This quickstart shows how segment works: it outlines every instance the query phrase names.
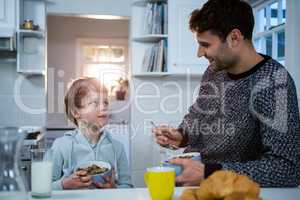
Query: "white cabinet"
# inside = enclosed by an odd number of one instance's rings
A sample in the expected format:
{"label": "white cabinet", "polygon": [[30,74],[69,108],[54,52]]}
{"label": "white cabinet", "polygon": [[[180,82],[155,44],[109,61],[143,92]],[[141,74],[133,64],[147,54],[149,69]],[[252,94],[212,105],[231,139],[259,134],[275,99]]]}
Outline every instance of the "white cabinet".
{"label": "white cabinet", "polygon": [[15,48],[15,40],[16,20],[16,4],[15,0],[0,0],[0,50],[6,50],[13,51]]}
{"label": "white cabinet", "polygon": [[[46,73],[47,66],[46,61],[46,25],[46,0],[19,0],[19,20],[19,25],[17,33],[17,71],[21,73],[27,74],[31,74],[42,75]],[[34,25],[37,27],[33,30],[29,29],[23,29],[21,25],[23,24],[24,20],[32,20]]]}
{"label": "white cabinet", "polygon": [[[0,29],[1,31],[5,29],[2,28],[13,30],[14,30],[16,25],[16,4],[15,0],[0,0]],[[2,32],[1,34],[3,34]]]}
{"label": "white cabinet", "polygon": [[[46,40],[46,4],[47,0],[0,0],[0,50],[14,50],[16,45],[17,57],[17,72],[28,74],[36,74],[41,75],[45,74],[47,68],[46,61]],[[26,29],[22,26],[25,20],[33,22],[33,27]],[[15,46],[15,41],[17,43]]]}
{"label": "white cabinet", "polygon": [[168,54],[169,64],[168,68],[171,73],[187,73],[189,72],[193,74],[203,73],[208,65],[208,61],[204,58],[197,58],[197,51],[198,45],[195,38],[192,33],[189,29],[189,18],[191,13],[194,9],[201,8],[206,1],[206,0],[168,0],[169,10],[169,33]]}

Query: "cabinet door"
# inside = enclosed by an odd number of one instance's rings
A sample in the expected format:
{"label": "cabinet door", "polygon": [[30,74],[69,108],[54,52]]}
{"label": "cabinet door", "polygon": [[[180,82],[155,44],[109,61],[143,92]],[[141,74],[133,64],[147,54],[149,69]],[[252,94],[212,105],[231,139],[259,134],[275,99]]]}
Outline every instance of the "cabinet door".
{"label": "cabinet door", "polygon": [[16,12],[15,11],[16,9],[15,4],[15,0],[0,0],[0,28],[8,28],[15,29],[15,21],[16,17],[15,16]]}
{"label": "cabinet door", "polygon": [[168,63],[169,71],[173,73],[188,73],[199,74],[204,72],[208,65],[208,61],[204,58],[198,58],[197,55],[198,44],[197,43],[195,37],[189,28],[189,18],[191,13],[194,9],[201,8],[206,1],[207,0],[168,0],[169,10],[169,31],[168,54]]}

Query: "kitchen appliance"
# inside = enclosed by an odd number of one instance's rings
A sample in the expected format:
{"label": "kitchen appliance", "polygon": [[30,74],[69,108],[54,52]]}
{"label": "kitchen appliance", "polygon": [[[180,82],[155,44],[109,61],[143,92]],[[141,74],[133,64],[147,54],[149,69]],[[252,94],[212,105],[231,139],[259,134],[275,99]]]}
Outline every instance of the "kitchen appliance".
{"label": "kitchen appliance", "polygon": [[16,49],[16,35],[13,29],[4,29],[0,28],[0,51],[15,51]]}
{"label": "kitchen appliance", "polygon": [[20,161],[21,174],[25,184],[25,187],[28,191],[31,190],[31,150],[33,149],[44,148],[46,145],[45,138],[45,133],[44,128],[40,127],[37,127],[28,126],[24,127],[21,127],[22,131],[24,135],[24,140],[21,147],[21,151],[20,158],[19,163]]}
{"label": "kitchen appliance", "polygon": [[22,179],[20,173],[18,163],[19,165],[18,159],[19,157],[21,144],[24,137],[23,130],[17,127],[0,127],[0,186],[0,199],[11,200],[15,199],[22,200],[27,200],[27,193]]}
{"label": "kitchen appliance", "polygon": [[8,51],[14,51],[15,47],[14,44],[15,46],[15,39],[14,37],[10,37],[6,38],[7,37],[3,38],[0,38],[0,50],[3,51],[3,50]]}

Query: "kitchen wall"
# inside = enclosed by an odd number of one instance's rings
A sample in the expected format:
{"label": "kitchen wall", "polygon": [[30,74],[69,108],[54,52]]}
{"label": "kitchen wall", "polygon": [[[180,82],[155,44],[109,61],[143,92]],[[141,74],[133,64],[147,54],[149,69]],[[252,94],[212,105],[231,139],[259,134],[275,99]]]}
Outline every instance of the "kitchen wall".
{"label": "kitchen wall", "polygon": [[159,165],[164,156],[160,153],[160,149],[154,140],[153,134],[151,132],[152,126],[150,121],[152,121],[158,125],[161,124],[167,124],[174,127],[177,127],[188,110],[194,99],[198,93],[198,88],[201,77],[196,77],[189,79],[185,77],[171,77],[148,78],[134,79],[134,87],[132,88],[133,98],[131,102],[131,156],[132,176],[135,187],[145,187],[143,175],[147,167]]}
{"label": "kitchen wall", "polygon": [[[139,187],[144,186],[143,176],[146,166],[150,166],[158,164],[160,159],[159,150],[154,142],[151,132],[151,127],[148,122],[152,120],[158,124],[163,122],[170,123],[175,126],[179,123],[193,101],[192,97],[200,78],[195,78],[191,80],[188,87],[185,78],[172,78],[165,77],[153,79],[143,79],[137,80],[134,84],[136,88],[143,83],[151,81],[155,82],[161,94],[159,98],[134,99],[132,103],[140,106],[133,109],[131,128],[131,162],[133,179],[135,186]],[[128,21],[120,20],[114,21],[85,19],[77,18],[50,16],[48,20],[48,80],[53,78],[52,82],[48,83],[48,121],[48,126],[67,125],[63,112],[63,99],[57,99],[59,92],[64,91],[68,81],[75,77],[75,40],[79,37],[115,37],[119,38],[128,37]],[[45,78],[42,76],[36,76],[28,77],[22,81],[21,88],[21,99],[25,106],[19,105],[14,90],[17,80],[22,80],[24,76],[16,72],[16,63],[12,61],[6,62],[0,61],[0,125],[45,125],[45,115],[39,111],[45,108]],[[48,8],[48,12],[52,13],[69,14],[73,13],[82,14],[105,14],[123,16],[130,16],[130,0],[126,0],[118,1],[118,6],[115,6],[117,1],[105,0],[90,0],[88,4],[83,0],[52,0]],[[296,20],[288,25],[287,40],[287,66],[291,70],[298,87],[300,84],[296,78],[299,73],[298,67],[300,57],[296,55],[299,39],[299,29],[296,25]],[[173,94],[178,94],[178,91],[173,84],[165,85],[168,83],[177,83],[183,87],[180,104],[176,97],[167,99],[164,104],[168,111],[179,109],[177,112],[163,113],[161,109],[160,101]],[[156,94],[156,87],[146,86],[142,89],[132,94],[143,95]],[[296,7],[288,4],[287,9],[296,11],[291,15],[287,11],[287,23],[291,22],[291,19],[298,19],[296,10],[299,10],[299,3]],[[147,114],[142,110],[152,110],[159,107],[159,113]]]}
{"label": "kitchen wall", "polygon": [[84,18],[74,17],[48,16],[48,94],[48,104],[47,127],[63,127],[68,125],[64,113],[64,109],[63,100],[67,85],[70,80],[79,76],[75,69],[76,67],[76,40],[79,38],[125,38],[125,39],[129,37],[129,20],[100,20]]}
{"label": "kitchen wall", "polygon": [[45,83],[45,79],[43,75],[33,76],[26,76],[22,74],[16,72],[16,59],[15,58],[5,61],[0,59],[0,112],[1,110],[0,119],[0,126],[45,126],[46,106]]}
{"label": "kitchen wall", "polygon": [[[144,125],[147,121],[152,120],[158,123],[163,122],[175,125],[179,123],[191,104],[194,91],[199,82],[200,77],[194,78],[187,83],[185,78],[164,77],[160,79],[144,79],[136,80],[132,83],[131,97],[133,97],[130,106],[135,104],[132,113],[130,126],[131,144],[130,150],[132,174],[134,184],[138,187],[144,186],[143,175],[145,168],[159,163],[159,153],[151,134],[151,127]],[[48,105],[47,126],[51,127],[68,126],[63,111],[63,98],[58,99],[61,88],[65,88],[61,91],[64,91],[68,81],[76,76],[75,70],[76,60],[76,51],[75,42],[77,38],[87,37],[94,38],[100,37],[115,38],[128,38],[128,21],[120,20],[96,20],[70,17],[50,16],[48,18]],[[160,97],[154,98],[140,98],[136,96],[151,94],[156,92],[156,87],[160,88]],[[150,114],[145,113],[142,111],[159,108],[158,113]],[[168,97],[164,102],[163,107],[160,107],[160,101]],[[176,84],[181,88],[179,93],[178,89],[173,85]],[[53,84],[49,83],[50,78],[54,79]],[[156,83],[153,87],[146,84]],[[170,95],[177,95],[177,97],[170,97]],[[146,85],[142,87],[138,88],[141,84]],[[175,109],[175,112],[167,112]],[[136,107],[137,103],[141,107]]]}
{"label": "kitchen wall", "polygon": [[47,9],[49,13],[54,13],[65,14],[63,13],[72,14],[88,14],[109,15],[126,16],[130,16],[130,12],[131,8],[130,7],[131,3],[135,0],[123,0],[119,1],[109,0],[88,0],[90,1],[82,0],[51,0],[48,5]]}

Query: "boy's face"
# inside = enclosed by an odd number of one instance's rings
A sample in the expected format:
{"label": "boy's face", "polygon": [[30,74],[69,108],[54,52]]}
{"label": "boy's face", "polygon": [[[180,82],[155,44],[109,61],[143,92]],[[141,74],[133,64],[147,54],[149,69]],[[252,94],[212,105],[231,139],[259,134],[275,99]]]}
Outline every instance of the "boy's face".
{"label": "boy's face", "polygon": [[87,125],[89,127],[96,127],[100,128],[106,125],[107,124],[109,115],[108,110],[108,94],[105,92],[98,93],[93,91],[91,91],[81,101],[82,108],[78,109],[75,117],[79,123]]}
{"label": "boy's face", "polygon": [[212,67],[217,71],[223,70],[224,69],[228,69],[234,65],[237,59],[232,50],[233,49],[228,46],[230,46],[227,41],[222,41],[217,35],[213,34],[209,31],[206,31],[202,33],[197,33],[196,36],[199,45],[198,49],[197,56],[200,57],[204,56],[209,62]]}

